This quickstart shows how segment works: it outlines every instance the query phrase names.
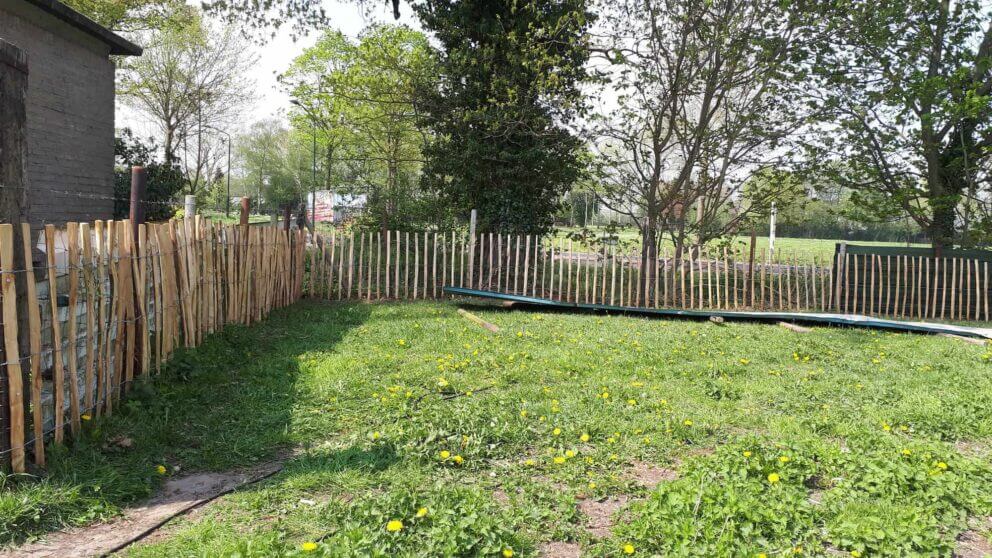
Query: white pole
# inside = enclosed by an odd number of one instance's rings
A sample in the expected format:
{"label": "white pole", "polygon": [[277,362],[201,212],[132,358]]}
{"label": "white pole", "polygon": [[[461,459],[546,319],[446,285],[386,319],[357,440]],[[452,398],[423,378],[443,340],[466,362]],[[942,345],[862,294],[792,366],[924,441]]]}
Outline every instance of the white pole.
{"label": "white pole", "polygon": [[188,218],[192,218],[196,213],[196,199],[194,195],[186,195],[184,199],[184,216]]}
{"label": "white pole", "polygon": [[769,243],[769,256],[773,261],[774,256],[776,233],[776,228],[777,210],[775,202],[772,202],[770,220]]}

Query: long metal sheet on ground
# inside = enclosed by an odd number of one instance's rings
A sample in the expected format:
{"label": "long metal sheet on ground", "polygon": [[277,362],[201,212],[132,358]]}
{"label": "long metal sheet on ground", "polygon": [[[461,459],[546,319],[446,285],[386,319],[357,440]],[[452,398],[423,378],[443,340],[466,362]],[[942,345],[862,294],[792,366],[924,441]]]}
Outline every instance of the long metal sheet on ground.
{"label": "long metal sheet on ground", "polygon": [[992,339],[992,329],[934,323],[897,321],[853,314],[789,312],[737,311],[657,309],[636,307],[561,302],[543,298],[517,295],[490,291],[444,286],[443,291],[447,294],[458,296],[467,296],[512,302],[529,306],[587,311],[611,312],[638,315],[666,317],[706,318],[715,316],[731,320],[789,322],[848,326],[898,331],[935,334],[944,334],[983,339]]}

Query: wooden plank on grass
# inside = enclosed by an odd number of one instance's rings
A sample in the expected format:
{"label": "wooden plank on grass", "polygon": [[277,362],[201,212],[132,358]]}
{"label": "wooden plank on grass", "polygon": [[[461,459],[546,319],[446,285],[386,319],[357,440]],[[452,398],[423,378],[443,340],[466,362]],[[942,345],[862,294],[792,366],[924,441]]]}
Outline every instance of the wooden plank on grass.
{"label": "wooden plank on grass", "polygon": [[457,313],[472,322],[490,331],[495,333],[500,331],[499,327],[482,319],[475,315],[463,309],[458,309]]}

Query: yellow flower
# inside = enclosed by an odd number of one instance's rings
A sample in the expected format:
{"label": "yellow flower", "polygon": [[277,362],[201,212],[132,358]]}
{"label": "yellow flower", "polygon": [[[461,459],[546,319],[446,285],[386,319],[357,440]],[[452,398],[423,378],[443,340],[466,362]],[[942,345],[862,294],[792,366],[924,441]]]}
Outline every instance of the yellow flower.
{"label": "yellow flower", "polygon": [[775,474],[774,472],[769,474],[767,478],[769,482],[773,484],[778,482],[780,481],[780,477],[776,472]]}
{"label": "yellow flower", "polygon": [[853,557],[851,558],[860,558],[862,555],[860,551],[856,550],[852,550],[849,554]]}
{"label": "yellow flower", "polygon": [[420,518],[424,517],[428,514],[428,510],[426,507],[422,507],[418,509],[416,513],[416,517]]}
{"label": "yellow flower", "polygon": [[556,427],[552,432],[553,435],[555,436],[559,436],[561,433],[561,429]]}
{"label": "yellow flower", "polygon": [[520,412],[520,416],[523,418],[526,418],[528,414],[529,413],[525,410],[521,410]]}
{"label": "yellow flower", "polygon": [[464,458],[463,457],[459,455],[454,455],[453,460],[456,464],[460,465],[464,462]]}
{"label": "yellow flower", "polygon": [[451,453],[447,450],[442,450],[439,455],[441,460],[446,460],[450,457]]}
{"label": "yellow flower", "polygon": [[751,457],[752,453],[751,451],[746,450],[742,452],[742,455],[746,458],[747,458]]}
{"label": "yellow flower", "polygon": [[595,482],[591,482],[587,485],[590,490],[594,490],[596,487],[597,486]]}
{"label": "yellow flower", "polygon": [[627,401],[628,405],[633,406],[635,406],[637,403],[635,399],[628,399]]}
{"label": "yellow flower", "polygon": [[91,420],[91,415],[87,414],[83,414],[82,413],[81,418],[83,421],[87,421]]}
{"label": "yellow flower", "polygon": [[439,387],[446,387],[450,384],[449,383],[444,377],[440,377],[437,383]]}
{"label": "yellow flower", "polygon": [[556,464],[561,464],[565,463],[565,457],[561,456],[555,456],[552,461]]}
{"label": "yellow flower", "polygon": [[159,465],[156,467],[156,471],[159,475],[163,475],[166,474],[167,470],[165,466],[163,465]]}
{"label": "yellow flower", "polygon": [[908,449],[902,449],[901,452],[902,455],[907,456],[911,455],[911,451]]}
{"label": "yellow flower", "polygon": [[302,543],[301,548],[302,552],[311,552],[315,551],[318,547],[317,543],[309,541]]}
{"label": "yellow flower", "polygon": [[758,553],[756,557],[757,558],[767,558],[767,554],[765,553]]}
{"label": "yellow flower", "polygon": [[580,441],[583,442],[588,442],[590,438],[590,437],[587,433],[583,433],[580,437]]}
{"label": "yellow flower", "polygon": [[936,465],[937,468],[941,470],[947,470],[948,468],[948,464],[944,462],[938,462]]}
{"label": "yellow flower", "polygon": [[535,461],[532,459],[528,459],[524,462],[526,466],[531,466],[535,465]]}
{"label": "yellow flower", "polygon": [[387,523],[386,528],[387,532],[396,532],[400,531],[403,527],[403,523],[399,520],[392,520]]}
{"label": "yellow flower", "polygon": [[566,457],[570,458],[575,457],[576,453],[574,450],[573,450],[570,449],[565,452]]}
{"label": "yellow flower", "polygon": [[502,551],[502,556],[505,558],[512,558],[514,555],[513,549],[507,548]]}
{"label": "yellow flower", "polygon": [[624,554],[631,555],[635,553],[635,547],[631,544],[628,543],[623,546],[623,550]]}
{"label": "yellow flower", "polygon": [[779,461],[784,464],[790,461],[790,459],[788,456],[784,456],[784,455],[779,457]]}
{"label": "yellow flower", "polygon": [[686,426],[691,426],[693,425],[693,421],[689,419],[685,419],[682,423]]}
{"label": "yellow flower", "polygon": [[381,433],[377,431],[372,433],[372,438],[373,440],[377,440],[381,438]]}

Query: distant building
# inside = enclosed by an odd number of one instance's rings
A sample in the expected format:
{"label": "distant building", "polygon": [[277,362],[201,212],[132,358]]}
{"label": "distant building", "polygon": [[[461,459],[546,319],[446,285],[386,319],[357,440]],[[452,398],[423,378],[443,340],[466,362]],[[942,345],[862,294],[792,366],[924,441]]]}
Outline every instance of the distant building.
{"label": "distant building", "polygon": [[332,191],[322,190],[316,192],[316,206],[313,205],[314,195],[308,193],[306,205],[308,211],[314,206],[315,222],[331,222],[338,224],[355,218],[364,211],[368,197],[363,194],[339,194]]}
{"label": "distant building", "polygon": [[[25,101],[27,153],[25,176],[31,222],[37,224],[112,218],[114,204],[114,152],[115,64],[110,55],[138,56],[142,49],[55,0],[0,0],[0,39],[16,46],[27,55],[27,92]],[[0,127],[5,124],[0,113]]]}

